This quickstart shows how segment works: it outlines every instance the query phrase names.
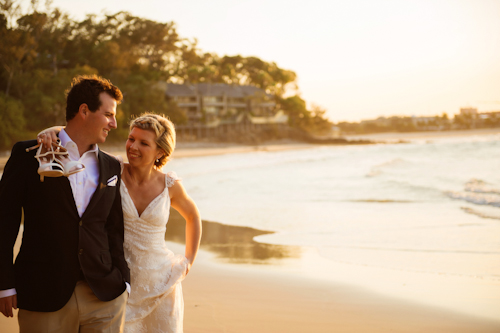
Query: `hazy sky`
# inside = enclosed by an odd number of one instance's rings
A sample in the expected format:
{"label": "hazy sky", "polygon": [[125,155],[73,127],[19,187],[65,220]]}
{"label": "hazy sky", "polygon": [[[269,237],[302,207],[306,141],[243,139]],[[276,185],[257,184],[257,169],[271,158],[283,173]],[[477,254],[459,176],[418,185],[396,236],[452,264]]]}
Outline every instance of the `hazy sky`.
{"label": "hazy sky", "polygon": [[174,21],[181,37],[197,38],[202,50],[224,55],[256,56],[266,61],[275,61],[280,67],[296,71],[301,95],[309,104],[313,103],[327,109],[329,118],[334,121],[363,119],[394,115],[413,115],[456,114],[461,106],[475,106],[481,111],[500,110],[500,0],[312,0],[304,1],[282,0],[106,0],[53,0],[54,5],[70,13],[73,18],[80,19],[87,13],[113,13],[123,10],[161,22]]}

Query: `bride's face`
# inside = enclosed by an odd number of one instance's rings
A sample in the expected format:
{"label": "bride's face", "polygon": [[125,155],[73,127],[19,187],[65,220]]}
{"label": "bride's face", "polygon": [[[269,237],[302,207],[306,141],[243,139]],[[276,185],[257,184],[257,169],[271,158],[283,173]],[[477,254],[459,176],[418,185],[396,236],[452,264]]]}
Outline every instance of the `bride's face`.
{"label": "bride's face", "polygon": [[126,144],[126,151],[129,163],[133,166],[153,165],[156,159],[160,158],[162,156],[161,151],[158,147],[155,141],[155,133],[151,131],[138,128],[134,127],[130,132]]}

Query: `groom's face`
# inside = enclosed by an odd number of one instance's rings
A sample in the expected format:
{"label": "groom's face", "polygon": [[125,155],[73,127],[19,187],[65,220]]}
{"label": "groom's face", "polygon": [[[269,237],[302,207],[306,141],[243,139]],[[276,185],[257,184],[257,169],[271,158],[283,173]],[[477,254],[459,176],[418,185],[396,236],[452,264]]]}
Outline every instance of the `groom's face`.
{"label": "groom's face", "polygon": [[93,143],[104,143],[111,129],[116,129],[117,125],[116,118],[116,110],[117,104],[116,100],[106,93],[102,92],[99,96],[101,103],[99,109],[94,112],[90,112],[86,118],[86,126],[88,138],[92,140]]}

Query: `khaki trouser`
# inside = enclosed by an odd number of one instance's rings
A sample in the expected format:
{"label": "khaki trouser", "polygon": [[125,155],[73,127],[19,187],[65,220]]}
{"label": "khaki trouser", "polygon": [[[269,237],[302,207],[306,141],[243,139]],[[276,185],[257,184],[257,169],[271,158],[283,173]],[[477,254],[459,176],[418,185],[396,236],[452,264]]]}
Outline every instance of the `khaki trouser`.
{"label": "khaki trouser", "polygon": [[85,281],[78,281],[74,291],[70,299],[62,309],[54,312],[37,312],[20,309],[18,317],[20,333],[50,333],[54,332],[67,333],[81,333],[108,332],[112,333],[123,332],[125,319],[125,312],[128,295],[127,291],[112,301],[104,302],[99,300]]}

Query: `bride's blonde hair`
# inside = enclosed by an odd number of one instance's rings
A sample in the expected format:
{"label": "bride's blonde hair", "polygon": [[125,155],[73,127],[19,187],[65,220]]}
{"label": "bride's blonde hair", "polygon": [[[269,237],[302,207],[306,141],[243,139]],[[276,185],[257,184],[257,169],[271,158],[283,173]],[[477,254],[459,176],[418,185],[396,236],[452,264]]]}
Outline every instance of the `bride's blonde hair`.
{"label": "bride's blonde hair", "polygon": [[150,112],[146,112],[131,120],[130,125],[130,131],[135,127],[145,130],[151,131],[155,133],[155,142],[160,149],[164,151],[164,155],[153,163],[157,169],[161,169],[169,160],[175,148],[176,142],[176,136],[174,124],[165,116],[156,114]]}

